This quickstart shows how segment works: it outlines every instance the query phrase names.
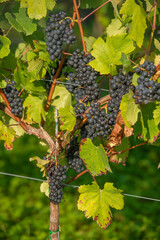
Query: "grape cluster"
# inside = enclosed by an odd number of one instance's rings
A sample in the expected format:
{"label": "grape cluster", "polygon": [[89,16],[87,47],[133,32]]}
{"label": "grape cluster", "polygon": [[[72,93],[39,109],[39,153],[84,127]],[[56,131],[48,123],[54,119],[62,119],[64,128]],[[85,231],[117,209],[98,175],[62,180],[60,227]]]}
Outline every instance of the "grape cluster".
{"label": "grape cluster", "polygon": [[58,164],[53,163],[47,172],[49,179],[49,188],[50,192],[49,193],[49,197],[50,201],[54,203],[55,204],[59,204],[61,201],[63,197],[63,193],[62,188],[63,188],[62,183],[62,181],[66,179],[66,174],[67,166],[65,165],[62,166]]}
{"label": "grape cluster", "polygon": [[15,88],[15,84],[16,84],[14,80],[10,81],[7,78],[6,80],[7,84],[6,88],[3,89],[3,91],[8,101],[11,108],[11,112],[16,116],[20,117],[21,119],[23,112],[23,99],[19,97],[19,95],[20,91],[19,91]]}
{"label": "grape cluster", "polygon": [[47,51],[49,52],[50,58],[53,62],[56,58],[59,59],[60,57],[60,55],[62,51],[63,45],[63,43],[66,43],[67,45],[75,43],[76,37],[75,35],[72,35],[74,31],[72,30],[74,29],[70,29],[68,25],[71,23],[71,19],[69,19],[64,11],[60,11],[60,12],[51,15],[47,22],[46,33],[47,43]]}
{"label": "grape cluster", "polygon": [[79,157],[79,146],[77,142],[77,138],[73,138],[68,149],[67,154],[66,156],[68,161],[69,167],[69,168],[73,169],[78,173],[82,172],[84,169],[82,160]]}
{"label": "grape cluster", "polygon": [[145,61],[144,63],[140,65],[140,68],[137,67],[134,71],[140,75],[138,79],[137,80],[138,85],[136,87],[135,94],[133,95],[133,99],[134,97],[136,103],[144,104],[148,104],[149,102],[157,100],[158,101],[160,101],[160,84],[152,79],[153,74],[154,75],[156,68],[156,67],[153,62],[151,62]]}
{"label": "grape cluster", "polygon": [[84,103],[87,103],[88,101],[92,101],[97,99],[99,94],[98,84],[94,81],[97,79],[98,74],[91,66],[87,65],[93,59],[91,55],[92,54],[89,54],[85,56],[85,52],[83,50],[82,52],[78,49],[74,51],[68,62],[69,66],[74,68],[76,72],[77,73],[69,73],[67,77],[69,78],[70,84],[66,85],[66,89],[67,88],[69,92],[73,93],[76,101],[83,100]]}
{"label": "grape cluster", "polygon": [[84,105],[84,104],[79,102],[77,103],[76,103],[74,107],[76,114],[77,119],[83,119],[83,115],[85,112],[89,107]]}
{"label": "grape cluster", "polygon": [[135,86],[131,85],[132,81],[132,76],[134,75],[130,72],[126,74],[123,74],[121,70],[116,76],[113,76],[110,82],[110,89],[109,93],[111,97],[111,99],[108,103],[108,111],[113,117],[117,115],[119,111],[119,107],[123,96],[124,95],[129,92],[129,85],[133,91]]}

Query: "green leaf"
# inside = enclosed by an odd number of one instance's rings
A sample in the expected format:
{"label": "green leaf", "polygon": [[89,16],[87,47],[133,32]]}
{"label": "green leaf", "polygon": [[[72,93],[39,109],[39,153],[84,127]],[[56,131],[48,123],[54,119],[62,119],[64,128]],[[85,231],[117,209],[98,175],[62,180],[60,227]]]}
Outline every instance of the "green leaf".
{"label": "green leaf", "polygon": [[17,123],[14,119],[10,119],[9,124],[9,125],[13,125],[11,127],[15,132],[16,136],[18,136],[19,137],[24,135],[25,133],[24,129],[18,124]]}
{"label": "green leaf", "polygon": [[121,26],[123,25],[122,24],[120,20],[118,19],[112,19],[110,24],[108,26],[106,30],[107,34],[111,36],[114,36],[119,34],[126,33],[126,28]]}
{"label": "green leaf", "polygon": [[36,0],[25,0],[27,1],[22,1],[21,3],[21,7],[28,7],[27,12],[29,16],[32,20],[33,18],[37,19],[40,19],[46,16],[47,12],[47,9],[52,10],[54,7],[56,3],[56,1],[54,0],[40,0],[42,1]]}
{"label": "green leaf", "polygon": [[158,49],[160,52],[160,43],[155,37],[154,40],[154,44],[157,50]]}
{"label": "green leaf", "polygon": [[101,38],[100,37],[95,41],[93,45],[93,49],[90,53],[96,58],[88,64],[90,65],[91,66],[102,74],[107,74],[109,73],[116,74],[115,64],[116,65],[121,65],[121,54],[123,53],[127,55],[133,51],[134,50],[133,41],[127,36],[124,33],[119,35],[113,36],[107,36],[106,42]]}
{"label": "green leaf", "polygon": [[134,73],[132,79],[132,84],[136,87],[138,85],[137,80],[139,77],[140,76],[136,73]]}
{"label": "green leaf", "polygon": [[0,82],[0,88],[5,88],[7,84],[8,83],[4,80],[3,80],[1,81]]}
{"label": "green leaf", "polygon": [[103,190],[100,189],[98,185],[94,182],[93,181],[92,185],[82,185],[78,190],[80,194],[78,202],[78,209],[85,212],[86,219],[91,217],[99,224],[101,228],[105,229],[111,224],[112,220],[112,214],[110,208],[111,207],[120,210],[124,207],[124,203],[123,196],[121,193],[123,191],[114,187],[113,188],[113,183],[106,182]]}
{"label": "green leaf", "polygon": [[7,12],[6,14],[5,12],[5,15],[8,21],[14,29],[15,29],[19,32],[23,32],[23,28],[21,26],[12,15],[12,14]]}
{"label": "green leaf", "polygon": [[153,115],[156,126],[158,126],[160,122],[160,104],[158,104],[157,103],[156,108],[153,112]]}
{"label": "green leaf", "polygon": [[133,92],[130,90],[129,89],[129,93],[124,95],[122,98],[121,104],[120,105],[121,115],[127,127],[131,127],[131,125],[135,124],[138,118],[138,114],[140,111],[139,107],[136,103],[135,105],[135,101],[132,96],[133,96]]}
{"label": "green leaf", "polygon": [[60,118],[62,122],[62,123],[60,127],[61,130],[68,130],[66,131],[71,132],[73,130],[76,123],[76,117],[74,109],[71,105],[70,107],[60,108],[59,111]]}
{"label": "green leaf", "polygon": [[83,38],[86,44],[87,52],[90,52],[92,49],[93,44],[96,40],[96,38],[91,36],[87,37],[85,37]]}
{"label": "green leaf", "polygon": [[27,107],[27,114],[29,114],[33,120],[34,122],[35,120],[35,122],[40,124],[43,116],[44,121],[45,119],[46,113],[43,106],[43,100],[38,97],[31,95],[29,95],[25,100],[23,106],[26,107]]}
{"label": "green leaf", "polygon": [[8,37],[2,36],[0,34],[0,58],[3,58],[7,56],[8,54],[9,56],[10,50],[10,46],[11,42],[10,39],[6,38]]}
{"label": "green leaf", "polygon": [[4,145],[7,150],[12,150],[13,148],[13,144],[12,144],[14,140],[15,135],[15,131],[10,127],[8,127],[4,124],[2,123],[4,122],[0,121],[0,140],[3,140],[5,142]]}
{"label": "green leaf", "polygon": [[139,47],[141,47],[143,43],[144,35],[145,31],[147,27],[146,20],[147,15],[142,7],[137,4],[136,4],[134,0],[126,0],[122,6],[122,7],[120,10],[120,14],[124,14],[122,15],[127,18],[129,14],[130,17],[131,15],[132,23],[131,21],[131,26],[129,32],[129,36],[136,42]]}
{"label": "green leaf", "polygon": [[120,0],[111,0],[111,2],[114,8],[116,14],[119,18],[119,14],[118,12],[117,5],[122,1]]}
{"label": "green leaf", "polygon": [[36,165],[38,165],[36,166],[40,168],[40,171],[44,171],[45,167],[45,165],[49,163],[49,160],[45,160],[38,158],[40,157],[35,156],[35,157],[28,159],[31,161],[35,161],[33,160],[37,161]]}
{"label": "green leaf", "polygon": [[26,56],[22,56],[22,55],[26,49],[27,47],[28,46],[24,43],[19,43],[17,48],[15,52],[15,56],[16,58],[20,58],[24,61],[25,60],[27,60]]}
{"label": "green leaf", "polygon": [[131,63],[127,56],[123,53],[121,55],[121,59],[120,59],[124,69],[125,68],[126,68],[130,66],[131,64]]}
{"label": "green leaf", "polygon": [[152,8],[152,4],[148,1],[150,0],[145,0],[146,4],[146,11],[150,11],[151,7],[153,12],[154,8]]}
{"label": "green leaf", "polygon": [[53,102],[52,105],[56,107],[58,109],[62,108],[69,107],[72,105],[72,101],[70,100],[72,100],[71,95],[66,88],[62,85],[56,86],[58,85],[56,85],[53,95],[52,100],[53,98]]}
{"label": "green leaf", "polygon": [[154,103],[150,103],[146,105],[141,109],[141,116],[142,132],[142,137],[146,140],[151,143],[155,141],[159,133],[159,131],[158,127],[155,123],[155,121],[153,117],[153,114],[155,110],[155,106]]}
{"label": "green leaf", "polygon": [[43,182],[40,186],[40,192],[45,193],[46,196],[49,197],[49,184],[47,182]]}
{"label": "green leaf", "polygon": [[[129,150],[128,150],[124,152],[119,154],[114,155],[110,157],[110,161],[118,163],[123,163],[121,164],[125,163],[129,153]],[[118,152],[120,152],[129,148],[130,147],[130,143],[128,138],[124,137],[121,142],[121,144],[115,147],[114,150]]]}
{"label": "green leaf", "polygon": [[89,138],[85,139],[84,138],[81,142],[80,149],[80,158],[82,158],[84,163],[85,164],[87,169],[90,171],[93,176],[97,176],[102,174],[106,174],[107,170],[111,172],[112,172],[108,162],[108,159],[105,151],[103,146],[100,143],[100,146],[95,146]]}
{"label": "green leaf", "polygon": [[33,23],[31,19],[27,16],[26,11],[26,9],[20,8],[19,11],[19,13],[15,13],[14,15],[16,16],[16,20],[22,28],[23,30],[26,34],[26,35],[30,35],[35,31],[37,30],[37,24]]}

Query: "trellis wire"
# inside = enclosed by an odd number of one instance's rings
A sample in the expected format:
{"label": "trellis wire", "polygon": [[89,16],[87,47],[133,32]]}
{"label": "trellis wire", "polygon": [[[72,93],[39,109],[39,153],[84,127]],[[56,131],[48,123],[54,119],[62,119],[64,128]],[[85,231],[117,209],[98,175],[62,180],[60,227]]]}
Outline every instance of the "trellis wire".
{"label": "trellis wire", "polygon": [[[48,182],[46,180],[35,178],[25,176],[13,174],[4,172],[0,172],[1,175],[5,175],[9,176],[22,178],[32,180],[44,182]],[[160,202],[160,199],[158,199],[146,197],[136,195],[121,193],[126,196],[131,197],[142,199],[147,200]],[[79,188],[81,186],[71,185],[70,185],[63,183],[64,186],[75,188]]]}
{"label": "trellis wire", "polygon": [[[68,81],[69,82],[65,82],[57,80],[56,81],[47,79],[41,79],[39,80],[51,82],[62,83],[65,85],[70,85],[79,87],[83,87],[81,85],[72,83]],[[100,88],[99,90],[106,91],[110,91],[107,89]]]}

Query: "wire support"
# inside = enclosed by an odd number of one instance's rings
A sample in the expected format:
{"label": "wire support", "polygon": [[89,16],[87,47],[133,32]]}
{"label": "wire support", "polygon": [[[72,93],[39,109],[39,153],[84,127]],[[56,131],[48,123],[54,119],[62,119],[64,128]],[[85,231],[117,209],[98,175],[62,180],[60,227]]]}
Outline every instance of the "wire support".
{"label": "wire support", "polygon": [[[47,180],[46,180],[35,178],[25,176],[13,174],[4,172],[0,172],[0,175],[4,175],[9,176],[21,178],[32,180],[44,182],[47,182]],[[142,196],[135,195],[122,193],[124,196],[138,198],[138,199],[142,199],[147,200],[160,202],[160,199],[151,198]],[[80,186],[65,184],[66,183],[62,183],[63,186],[75,188],[79,188]]]}

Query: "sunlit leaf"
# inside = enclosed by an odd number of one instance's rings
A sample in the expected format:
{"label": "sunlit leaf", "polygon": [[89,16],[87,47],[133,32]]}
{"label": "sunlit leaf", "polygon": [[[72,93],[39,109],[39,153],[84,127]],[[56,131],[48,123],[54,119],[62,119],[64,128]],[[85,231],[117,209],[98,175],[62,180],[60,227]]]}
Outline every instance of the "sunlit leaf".
{"label": "sunlit leaf", "polygon": [[95,146],[89,138],[85,139],[84,138],[81,142],[80,149],[80,158],[84,160],[83,161],[86,167],[91,173],[91,174],[95,176],[103,174],[106,174],[107,170],[111,172],[112,172],[108,162],[108,159],[105,151],[103,146],[102,145],[98,146]]}
{"label": "sunlit leaf", "polygon": [[114,188],[112,183],[106,182],[103,190],[100,189],[98,185],[94,182],[93,181],[92,185],[81,185],[79,189],[78,190],[80,194],[78,202],[78,209],[84,211],[85,213],[86,218],[90,218],[91,217],[99,224],[101,228],[105,229],[111,224],[112,220],[112,214],[110,208],[110,207],[115,208],[118,210],[122,209],[124,205],[123,195],[121,194],[122,190]]}

